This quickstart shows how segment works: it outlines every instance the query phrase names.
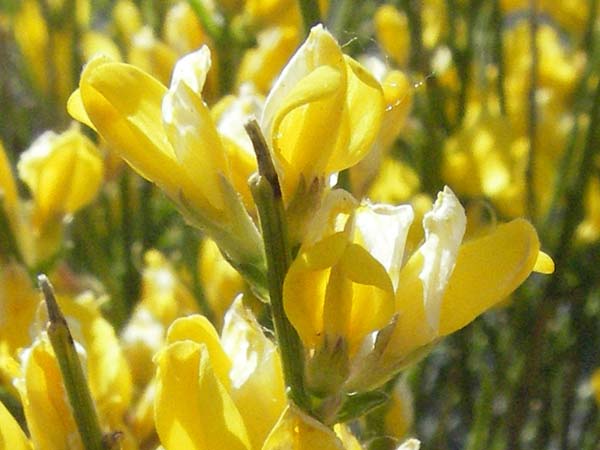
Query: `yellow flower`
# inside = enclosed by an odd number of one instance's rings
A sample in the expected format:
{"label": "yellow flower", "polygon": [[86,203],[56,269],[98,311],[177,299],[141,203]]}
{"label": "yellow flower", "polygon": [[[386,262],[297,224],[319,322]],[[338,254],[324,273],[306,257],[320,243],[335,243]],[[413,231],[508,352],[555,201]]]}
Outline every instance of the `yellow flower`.
{"label": "yellow flower", "polygon": [[63,133],[57,134],[51,131],[46,132],[33,142],[29,149],[22,154],[17,166],[19,175],[28,187],[33,197],[35,206],[34,217],[34,225],[39,229],[43,228],[49,221],[55,221],[65,215],[72,214],[92,201],[100,188],[103,177],[103,163],[98,151],[93,143],[76,128],[72,128]]}
{"label": "yellow flower", "polygon": [[279,26],[265,29],[260,31],[257,36],[257,46],[246,51],[241,61],[237,76],[237,84],[239,85],[245,82],[252,82],[260,92],[266,93],[270,89],[273,82],[288,60],[290,56],[296,48],[300,39],[297,28],[291,27]]}
{"label": "yellow flower", "polygon": [[392,5],[380,5],[375,14],[374,19],[375,29],[377,40],[382,47],[386,54],[390,56],[398,66],[403,67],[407,65],[410,54],[410,36],[408,24],[408,19],[405,13],[398,10]]}
{"label": "yellow flower", "polygon": [[156,427],[162,443],[166,450],[185,448],[200,450],[220,448],[241,449],[259,448],[285,407],[285,391],[279,358],[275,346],[263,334],[258,324],[245,310],[240,298],[234,304],[226,317],[221,340],[211,324],[203,316],[189,316],[175,321],[169,329],[166,346],[157,357],[158,370],[157,375],[158,382],[155,409]]}
{"label": "yellow flower", "polygon": [[17,351],[30,343],[29,328],[34,318],[35,312],[39,303],[39,293],[32,285],[27,272],[23,267],[15,263],[9,263],[0,267],[0,345],[5,345],[9,355],[16,357]]}
{"label": "yellow flower", "polygon": [[377,136],[385,108],[381,86],[359,63],[343,54],[337,41],[319,24],[312,29],[307,39],[286,66],[267,97],[261,121],[262,128],[268,143],[271,147],[280,175],[284,197],[291,200],[300,185],[309,186],[316,180],[323,180],[331,174],[352,166],[365,156]]}
{"label": "yellow flower", "polygon": [[345,430],[336,433],[292,405],[286,405],[285,389],[278,352],[275,346],[263,333],[261,327],[244,307],[240,296],[226,315],[224,328],[220,338],[212,325],[202,316],[190,316],[176,320],[168,331],[167,344],[157,356],[157,388],[155,408],[155,418],[158,435],[165,450],[183,449],[204,450],[222,449],[263,450],[309,450],[316,449],[347,450],[361,449],[351,445],[357,441]]}
{"label": "yellow flower", "polygon": [[349,368],[332,360],[332,370],[341,367],[340,385],[327,387],[352,391],[374,388],[400,370],[414,352],[464,326],[510,294],[534,270],[549,272],[553,270],[552,261],[539,250],[539,242],[532,226],[524,220],[517,220],[498,227],[485,236],[463,243],[466,220],[464,210],[452,192],[446,187],[423,219],[425,242],[411,255],[406,253],[405,246],[414,214],[411,206],[358,205],[346,194],[334,191],[328,196],[312,223],[306,238],[286,277],[284,285],[284,304],[288,317],[298,332],[305,346],[319,357],[346,349]]}
{"label": "yellow flower", "polygon": [[594,396],[597,402],[600,404],[600,369],[597,369],[593,374],[590,381],[590,385]]}
{"label": "yellow flower", "polygon": [[232,262],[259,270],[262,263],[262,248],[256,228],[235,191],[231,167],[236,165],[237,154],[224,144],[210,111],[200,95],[210,66],[210,52],[206,46],[178,61],[173,73],[169,89],[147,73],[132,65],[112,62],[102,57],[92,60],[85,68],[81,76],[80,87],[69,100],[69,112],[81,121],[94,127],[114,150],[145,178],[155,182],[178,206],[191,223],[206,230]]}
{"label": "yellow flower", "polygon": [[[107,431],[121,430],[124,434],[122,449],[136,449],[124,422],[125,414],[132,397],[132,388],[129,368],[120,349],[114,330],[110,324],[103,319],[97,305],[97,300],[90,295],[83,295],[75,299],[59,296],[58,300],[64,311],[78,349],[102,427]],[[41,330],[30,346],[24,349],[20,355],[21,362],[20,373],[13,381],[19,392],[32,442],[36,449],[49,450],[60,448],[83,449],[82,444],[67,397],[58,363],[46,332]],[[40,317],[39,323],[33,323],[32,329],[41,329],[44,319]]]}

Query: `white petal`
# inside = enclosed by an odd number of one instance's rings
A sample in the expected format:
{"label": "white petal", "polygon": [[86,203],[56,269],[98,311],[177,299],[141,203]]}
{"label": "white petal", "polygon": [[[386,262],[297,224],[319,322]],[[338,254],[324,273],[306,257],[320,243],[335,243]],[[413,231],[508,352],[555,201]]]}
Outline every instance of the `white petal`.
{"label": "white petal", "polygon": [[197,94],[201,94],[203,88],[205,83],[206,77],[211,65],[211,57],[209,48],[205,44],[197,51],[187,54],[177,62],[174,68],[171,81],[170,90],[172,90],[181,82],[187,84],[190,89]]}
{"label": "white petal", "polygon": [[381,204],[377,205],[365,204],[356,212],[355,225],[361,236],[365,247],[386,269],[392,281],[395,290],[396,289],[403,260],[404,250],[408,232],[414,218],[414,213],[410,205],[393,206]]}
{"label": "white petal", "polygon": [[439,321],[441,300],[448,281],[453,271],[457,255],[466,228],[466,217],[464,209],[452,191],[446,186],[443,191],[439,193],[431,211],[424,215],[423,224],[425,232],[425,242],[420,249],[425,261],[419,277],[423,283],[424,305],[428,324],[433,332],[437,333],[439,326]]}

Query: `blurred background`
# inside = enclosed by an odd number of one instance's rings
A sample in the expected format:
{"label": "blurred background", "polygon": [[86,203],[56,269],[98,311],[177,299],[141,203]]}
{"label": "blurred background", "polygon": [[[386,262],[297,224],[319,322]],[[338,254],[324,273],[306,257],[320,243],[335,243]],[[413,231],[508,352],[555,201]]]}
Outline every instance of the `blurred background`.
{"label": "blurred background", "polygon": [[[469,219],[467,235],[474,236],[487,226],[516,217],[527,217],[538,230],[543,250],[554,258],[556,269],[552,276],[533,275],[523,287],[499,307],[439,344],[430,354],[389,385],[390,403],[367,417],[371,449],[386,449],[397,438],[414,434],[426,449],[600,449],[600,371],[600,306],[600,21],[598,0],[400,0],[391,2],[335,0],[319,2],[322,20],[348,53],[374,72],[383,85],[390,113],[373,150],[363,162],[340,176],[340,182],[360,199],[412,204],[418,216],[429,210],[435,194],[447,184],[462,199]],[[139,67],[167,85],[176,59],[206,43],[212,49],[213,66],[203,94],[216,117],[231,96],[265,96],[280,70],[306,35],[297,2],[282,0],[115,0],[0,0],[0,146],[4,149],[0,172],[0,283],[0,302],[8,301],[10,276],[19,266],[32,276],[41,271],[59,274],[64,292],[88,289],[106,297],[102,313],[121,331],[140,303],[152,296],[175,296],[185,311],[201,311],[217,325],[236,293],[246,289],[239,275],[224,261],[213,243],[188,226],[163,194],[124,165],[91,130],[73,123],[65,108],[70,95],[77,87],[81,68],[97,51]],[[0,397],[17,417],[20,409],[3,387]],[[176,313],[162,311],[165,322]]]}

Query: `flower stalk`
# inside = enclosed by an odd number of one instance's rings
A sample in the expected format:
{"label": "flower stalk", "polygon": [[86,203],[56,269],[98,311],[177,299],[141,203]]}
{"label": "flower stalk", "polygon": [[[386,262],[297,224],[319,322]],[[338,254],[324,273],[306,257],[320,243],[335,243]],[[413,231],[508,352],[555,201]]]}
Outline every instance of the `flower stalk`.
{"label": "flower stalk", "polygon": [[38,276],[38,284],[46,303],[49,318],[46,330],[60,367],[65,387],[77,426],[85,449],[90,450],[106,450],[103,441],[103,437],[94,405],[83,370],[81,366],[69,328],[56,300],[53,289],[47,277],[43,274]]}
{"label": "flower stalk", "polygon": [[277,340],[279,344],[284,375],[290,399],[303,409],[309,412],[310,406],[304,387],[304,358],[302,345],[298,335],[285,314],[283,303],[283,283],[291,262],[291,253],[288,240],[281,189],[276,171],[269,154],[267,144],[256,120],[251,120],[245,124],[245,128],[251,140],[257,157],[258,167],[258,173],[249,181],[252,194],[258,211],[266,257],[268,277],[268,286],[272,316]]}

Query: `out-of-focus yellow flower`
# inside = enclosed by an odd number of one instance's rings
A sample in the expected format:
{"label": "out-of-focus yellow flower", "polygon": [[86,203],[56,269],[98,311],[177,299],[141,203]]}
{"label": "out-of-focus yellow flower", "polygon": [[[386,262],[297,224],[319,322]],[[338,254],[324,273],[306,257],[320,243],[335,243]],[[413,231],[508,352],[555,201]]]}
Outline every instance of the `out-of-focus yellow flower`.
{"label": "out-of-focus yellow flower", "polygon": [[[584,31],[590,14],[590,3],[585,0],[539,0],[536,5],[544,14],[573,33],[580,33]],[[526,0],[501,0],[500,3],[502,10],[507,13],[512,13],[518,11],[525,11],[529,9],[530,3]]]}
{"label": "out-of-focus yellow flower", "polygon": [[262,248],[257,231],[234,188],[231,169],[236,164],[230,160],[237,157],[224,143],[201,93],[210,65],[210,53],[207,46],[181,59],[175,67],[169,89],[147,73],[132,65],[112,62],[102,57],[96,58],[87,65],[82,74],[79,88],[69,100],[69,112],[81,121],[90,125],[143,177],[154,182],[176,203],[191,222],[207,231],[231,260],[254,268],[262,263]]}
{"label": "out-of-focus yellow flower", "polygon": [[[463,327],[510,294],[534,270],[549,272],[553,270],[552,261],[540,251],[536,232],[527,221],[518,220],[499,226],[485,236],[462,243],[466,222],[464,210],[452,192],[446,187],[423,220],[425,242],[411,255],[405,253],[405,244],[414,214],[410,206],[393,207],[380,205],[359,207],[345,194],[332,192],[315,218],[304,242],[286,277],[284,285],[284,305],[288,316],[307,348],[315,350],[317,355],[334,346],[337,353],[346,347],[350,366],[346,374],[342,373],[342,382],[349,376],[345,389],[358,390],[373,388],[397,372],[412,354],[451,332]],[[373,342],[371,332],[379,330],[379,335]]]}
{"label": "out-of-focus yellow flower", "polygon": [[184,55],[193,51],[201,47],[202,45],[207,43],[207,37],[196,15],[188,2],[179,1],[168,10],[164,20],[163,31],[165,42],[180,55]]}
{"label": "out-of-focus yellow flower", "polygon": [[597,240],[600,236],[600,180],[596,177],[592,177],[586,190],[584,203],[586,212],[584,220],[579,226],[577,230],[577,234],[578,238],[585,242],[589,242]]}
{"label": "out-of-focus yellow flower", "polygon": [[163,254],[155,250],[149,250],[144,256],[144,267],[142,273],[141,298],[121,334],[121,345],[131,367],[132,375],[136,386],[146,386],[153,376],[155,368],[152,359],[164,343],[164,338],[168,327],[176,318],[197,312],[197,306],[192,294],[180,279],[174,268]]}
{"label": "out-of-focus yellow flower", "polygon": [[21,7],[15,17],[14,25],[15,39],[27,63],[27,69],[31,74],[34,86],[41,92],[56,99],[58,105],[63,105],[73,88],[74,84],[73,72],[75,49],[77,45],[74,39],[76,28],[81,28],[86,25],[89,20],[89,2],[85,0],[78,0],[76,8],[77,15],[71,20],[70,14],[64,9],[68,6],[63,2],[53,2],[49,7],[54,19],[47,21],[43,14],[39,2],[35,0],[26,0],[21,3]]}
{"label": "out-of-focus yellow flower", "polygon": [[368,197],[375,202],[382,202],[392,204],[398,204],[407,202],[411,197],[417,193],[420,187],[420,181],[418,175],[410,166],[388,156],[383,162],[376,177],[369,190]]}
{"label": "out-of-focus yellow flower", "polygon": [[129,48],[127,61],[132,64],[155,77],[163,84],[168,84],[174,67],[178,57],[177,53],[170,47],[155,36],[152,30],[149,26],[145,26],[134,35]]}
{"label": "out-of-focus yellow flower", "polygon": [[134,2],[131,0],[118,0],[112,10],[112,17],[117,34],[127,47],[131,44],[134,36],[143,27],[143,23],[141,13]]}
{"label": "out-of-focus yellow flower", "polygon": [[35,85],[43,92],[47,92],[48,88],[47,66],[47,57],[43,57],[46,53],[49,37],[49,33],[37,0],[26,0],[22,2],[20,11],[16,16],[14,25],[15,39],[20,48],[21,52],[28,62],[28,69],[31,73]]}
{"label": "out-of-focus yellow flower", "polygon": [[298,44],[300,39],[297,28],[292,27],[279,26],[265,29],[260,31],[257,36],[257,46],[246,51],[241,61],[237,76],[237,85],[247,82],[252,82],[260,92],[264,93],[268,92],[274,80],[286,63]]}
{"label": "out-of-focus yellow flower", "polygon": [[376,36],[377,40],[382,47],[386,54],[390,56],[398,66],[403,67],[407,65],[410,54],[410,36],[408,24],[408,19],[405,13],[388,4],[380,6],[375,13],[374,20]]}
{"label": "out-of-focus yellow flower", "polygon": [[319,24],[311,30],[310,35],[283,70],[266,100],[261,123],[266,138],[274,153],[275,161],[279,169],[284,198],[290,199],[296,194],[299,185],[310,186],[315,180],[324,179],[329,175],[352,166],[362,159],[370,149],[379,131],[385,107],[381,85],[364,68],[351,58],[344,56],[338,42]]}
{"label": "out-of-focus yellow flower", "polygon": [[199,277],[202,284],[205,299],[214,314],[215,321],[218,329],[220,328],[225,312],[228,309],[235,298],[244,288],[244,283],[239,273],[224,259],[219,250],[217,245],[211,239],[205,239],[202,243],[199,256]]}
{"label": "out-of-focus yellow flower", "polygon": [[[302,20],[298,3],[297,1],[289,0],[246,0],[244,7],[244,14],[253,25],[261,28],[265,28],[275,25],[292,26],[297,29],[302,29]],[[329,0],[318,0],[321,17],[324,17],[328,9]]]}
{"label": "out-of-focus yellow flower", "polygon": [[422,34],[423,42],[426,48],[432,49],[444,38],[448,28],[446,2],[442,0],[426,0],[422,2],[421,9],[421,16],[423,29]]}
{"label": "out-of-focus yellow flower", "polygon": [[102,160],[94,144],[76,128],[72,128],[63,133],[57,134],[51,131],[46,132],[33,142],[29,149],[22,154],[17,165],[19,176],[28,187],[33,197],[35,206],[34,217],[34,225],[39,229],[43,228],[47,222],[75,212],[92,201],[101,185],[103,177],[103,165]]}
{"label": "out-of-focus yellow flower", "polygon": [[25,269],[16,263],[10,263],[0,266],[0,344],[6,345],[6,349],[11,356],[16,357],[18,350],[30,344],[30,326],[33,320],[39,300],[39,294],[33,286]]}

